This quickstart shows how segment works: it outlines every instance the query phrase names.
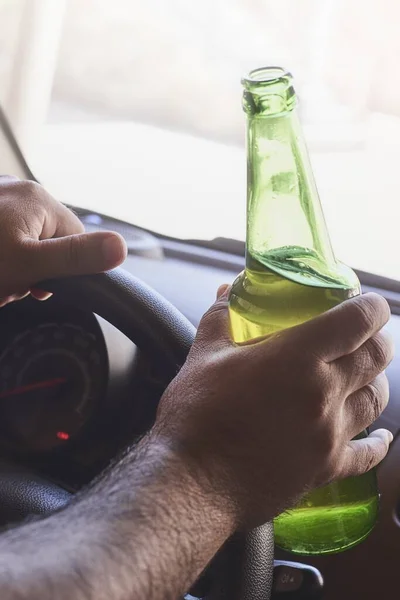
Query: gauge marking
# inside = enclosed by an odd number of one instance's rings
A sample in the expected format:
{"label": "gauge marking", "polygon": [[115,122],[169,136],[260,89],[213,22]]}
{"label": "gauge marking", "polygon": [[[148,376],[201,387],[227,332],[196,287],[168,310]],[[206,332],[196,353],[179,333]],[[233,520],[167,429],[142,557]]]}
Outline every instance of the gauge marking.
{"label": "gauge marking", "polygon": [[67,381],[66,378],[55,378],[49,380],[41,381],[29,384],[5,391],[0,393],[0,399],[9,397],[13,396],[17,396],[31,391],[55,387]]}
{"label": "gauge marking", "polygon": [[104,390],[103,384],[106,373],[101,367],[102,363],[96,336],[79,326],[62,322],[41,324],[17,333],[0,355],[0,437],[5,436],[5,442],[25,452],[47,452],[61,445],[67,445],[77,438],[98,410]]}

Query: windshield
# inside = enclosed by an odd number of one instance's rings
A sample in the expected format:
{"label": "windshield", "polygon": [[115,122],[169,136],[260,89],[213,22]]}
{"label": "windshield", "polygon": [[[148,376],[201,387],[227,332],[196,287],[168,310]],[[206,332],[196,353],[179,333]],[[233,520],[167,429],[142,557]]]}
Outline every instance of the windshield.
{"label": "windshield", "polygon": [[354,267],[400,280],[400,257],[397,252],[400,139],[400,80],[395,59],[400,50],[398,31],[400,7],[385,0],[379,2],[324,0],[204,0],[195,3],[182,0],[53,0],[41,1],[0,0],[2,103],[35,175],[57,198],[70,204],[105,213],[168,236],[206,240],[218,237],[245,239],[245,189],[244,116],[241,109],[241,76],[253,68],[270,64],[282,65],[293,73],[300,102],[300,115],[336,257]]}

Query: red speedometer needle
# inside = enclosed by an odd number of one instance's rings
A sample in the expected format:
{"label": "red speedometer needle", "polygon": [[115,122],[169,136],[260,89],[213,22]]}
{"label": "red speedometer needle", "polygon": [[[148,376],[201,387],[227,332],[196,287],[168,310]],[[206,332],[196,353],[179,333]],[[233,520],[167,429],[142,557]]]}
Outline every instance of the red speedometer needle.
{"label": "red speedometer needle", "polygon": [[45,380],[22,386],[9,390],[0,393],[0,399],[23,394],[36,390],[52,388],[67,382],[66,378],[55,378],[53,379]]}

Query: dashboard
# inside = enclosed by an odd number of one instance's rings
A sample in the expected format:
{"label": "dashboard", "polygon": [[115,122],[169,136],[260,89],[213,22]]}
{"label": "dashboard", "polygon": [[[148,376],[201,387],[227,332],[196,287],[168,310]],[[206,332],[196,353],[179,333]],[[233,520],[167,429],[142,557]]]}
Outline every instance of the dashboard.
{"label": "dashboard", "polygon": [[[162,367],[154,357],[147,355],[114,327],[97,316],[67,305],[58,296],[42,303],[29,298],[0,309],[0,455],[20,462],[71,491],[78,490],[95,476],[124,448],[151,426],[159,399],[166,384]],[[389,405],[374,427],[387,427],[395,436],[390,452],[378,472],[381,495],[381,515],[377,527],[364,543],[344,553],[327,557],[295,557],[276,549],[276,559],[299,560],[319,569],[325,581],[323,600],[375,598],[380,594],[389,599],[397,585],[397,571],[400,558],[400,397],[400,357],[397,353],[388,370],[391,393]],[[80,216],[87,230],[112,229],[121,233],[128,242],[129,253],[124,268],[153,287],[170,301],[197,327],[202,315],[214,300],[217,288],[221,283],[230,282],[243,267],[243,257],[196,245],[156,237],[123,223],[82,211]],[[361,274],[364,291],[374,290],[387,297],[393,313],[387,329],[400,344],[400,284]]]}

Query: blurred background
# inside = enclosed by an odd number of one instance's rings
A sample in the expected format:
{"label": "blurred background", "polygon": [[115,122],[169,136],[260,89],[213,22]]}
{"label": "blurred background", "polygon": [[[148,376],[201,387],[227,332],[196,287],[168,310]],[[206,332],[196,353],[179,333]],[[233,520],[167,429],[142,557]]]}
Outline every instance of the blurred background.
{"label": "blurred background", "polygon": [[396,57],[400,55],[399,19],[400,6],[388,0],[206,0],[197,3],[181,0],[0,0],[0,102],[37,177],[61,200],[102,211],[171,236],[207,239],[221,236],[244,239],[245,196],[244,119],[241,109],[240,77],[251,68],[273,64],[285,66],[293,73],[301,102],[301,116],[333,242],[339,256],[356,267],[400,278],[400,263],[397,259],[398,178],[397,174],[400,151],[400,87]]}

